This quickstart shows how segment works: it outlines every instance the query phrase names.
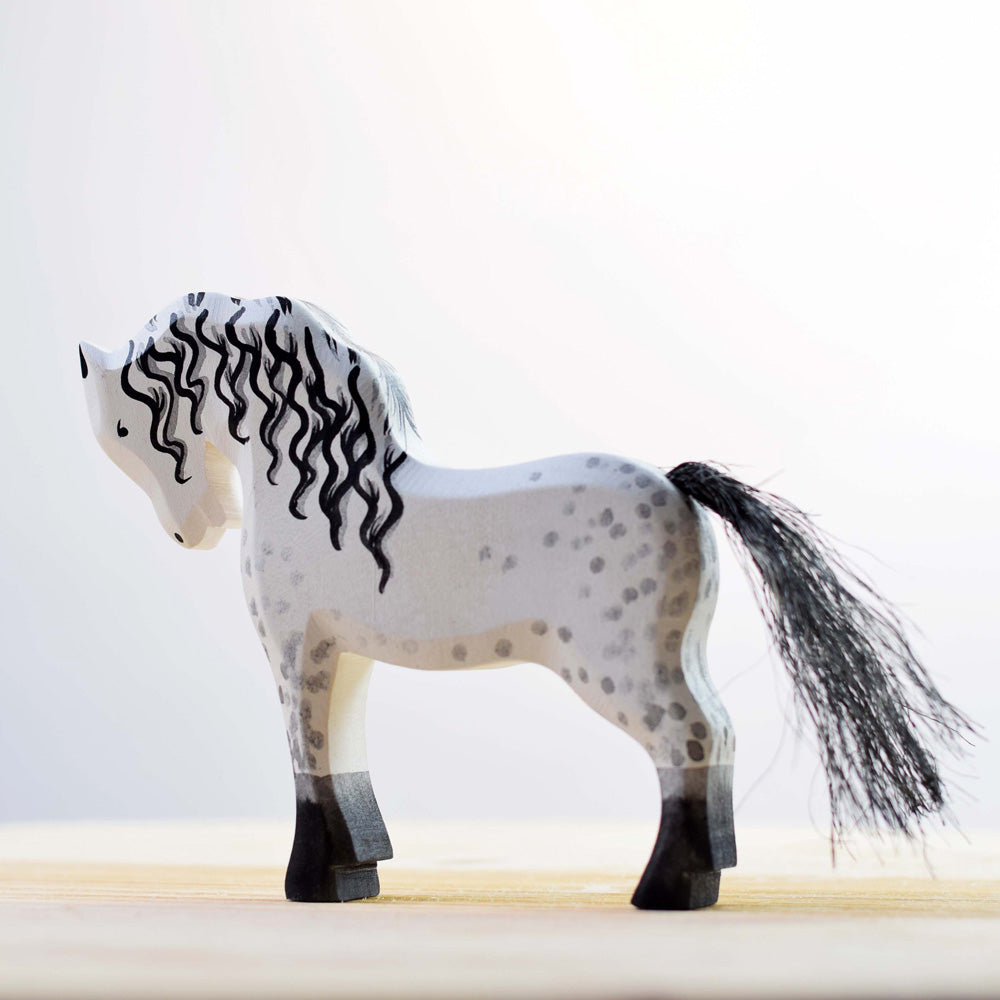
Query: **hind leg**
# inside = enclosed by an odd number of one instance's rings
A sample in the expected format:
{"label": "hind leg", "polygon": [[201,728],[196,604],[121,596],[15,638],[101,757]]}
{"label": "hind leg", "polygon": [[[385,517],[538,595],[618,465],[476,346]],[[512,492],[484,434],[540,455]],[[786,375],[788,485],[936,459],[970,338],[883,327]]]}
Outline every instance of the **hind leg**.
{"label": "hind leg", "polygon": [[[661,793],[661,819],[655,847],[631,902],[643,909],[692,909],[712,905],[718,898],[721,869],[736,865],[732,802],[733,735],[730,720],[708,677],[705,665],[705,641],[714,606],[717,575],[714,544],[703,515],[696,513],[668,543],[675,560],[666,560],[656,586],[633,588],[624,615],[613,615],[618,636],[609,643],[606,635],[566,650],[561,675],[586,702],[645,747],[657,769]],[[642,604],[643,590],[660,597]]]}
{"label": "hind leg", "polygon": [[[608,672],[578,658],[563,667],[562,675],[588,704],[642,745],[656,766],[661,796],[660,823],[653,851],[631,900],[637,908],[684,910],[710,906],[718,900],[721,870],[736,865],[732,799],[731,727],[725,713],[709,703],[704,690],[697,693],[686,683],[682,654],[655,661],[656,680],[637,681],[628,674],[615,680]],[[696,666],[689,661],[688,672]]]}
{"label": "hind leg", "polygon": [[285,881],[286,898],[294,901],[339,902],[374,896],[380,892],[376,861],[392,858],[391,845],[372,788],[367,765],[364,727],[367,692],[373,661],[351,653],[338,653],[335,640],[310,627],[297,643],[294,635],[285,645],[279,690],[286,711],[286,722],[295,778],[297,824]]}
{"label": "hind leg", "polygon": [[[729,718],[708,677],[704,657],[706,632],[714,602],[699,602],[686,628],[669,630],[661,643],[652,686],[646,688],[650,699],[646,723],[651,738],[661,726],[665,731],[659,738],[643,741],[657,766],[662,802],[660,826],[653,852],[631,902],[644,909],[690,909],[713,905],[718,899],[721,869],[736,866],[732,789],[734,739]],[[658,727],[649,728],[659,718]]]}
{"label": "hind leg", "polygon": [[[660,826],[653,851],[633,897],[632,904],[645,909],[694,909],[714,904],[718,898],[721,870],[736,865],[732,794],[734,740],[732,725],[707,672],[705,649],[718,589],[718,565],[714,539],[707,517],[699,508],[691,508],[694,518],[686,524],[679,543],[685,561],[668,571],[668,594],[658,608],[653,683],[642,685],[651,707],[645,721],[658,722],[666,731],[656,740],[656,727],[650,728],[649,738],[643,741],[657,767],[662,799]],[[693,594],[688,618],[677,614],[676,593]]]}

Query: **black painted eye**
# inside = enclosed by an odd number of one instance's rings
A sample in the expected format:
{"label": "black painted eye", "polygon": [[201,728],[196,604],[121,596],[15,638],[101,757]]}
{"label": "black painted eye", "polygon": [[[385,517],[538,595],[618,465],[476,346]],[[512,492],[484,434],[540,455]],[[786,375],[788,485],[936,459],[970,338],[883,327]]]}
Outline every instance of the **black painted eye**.
{"label": "black painted eye", "polygon": [[128,429],[123,426],[120,419],[117,424],[117,433],[119,437],[124,437],[128,435]]}
{"label": "black painted eye", "polygon": [[84,379],[86,379],[88,375],[88,366],[81,347],[79,347],[79,358],[81,370],[81,374]]}
{"label": "black painted eye", "polygon": [[183,544],[183,540],[182,536],[178,533],[175,533],[174,536],[177,541],[182,544]]}

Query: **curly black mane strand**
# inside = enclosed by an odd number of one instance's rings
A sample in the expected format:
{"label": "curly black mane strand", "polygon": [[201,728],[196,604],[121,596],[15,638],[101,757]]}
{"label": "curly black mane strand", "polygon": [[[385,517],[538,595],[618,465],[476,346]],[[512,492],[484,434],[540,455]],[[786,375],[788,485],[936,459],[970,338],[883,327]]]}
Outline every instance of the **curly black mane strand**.
{"label": "curly black mane strand", "polygon": [[176,315],[172,313],[169,330],[182,355],[187,351],[187,368],[177,367],[176,390],[183,395],[187,395],[191,402],[190,422],[193,432],[197,434],[202,433],[202,413],[210,382],[200,373],[206,354],[200,340],[187,331]]}
{"label": "curly black mane strand", "polygon": [[[246,307],[234,299],[235,310],[220,330],[208,324],[209,310],[196,295],[190,307],[199,308],[192,329],[181,315],[171,314],[169,332],[157,342],[151,339],[133,363],[134,343],[122,374],[124,391],[150,409],[150,439],[155,449],[173,456],[179,483],[187,448],[173,433],[186,403],[193,433],[202,434],[204,407],[211,388],[226,408],[228,431],[234,440],[245,444],[254,428],[244,428],[255,397],[263,407],[256,433],[269,459],[265,477],[274,486],[286,454],[298,475],[287,505],[292,517],[307,519],[306,502],[319,483],[316,504],[328,523],[331,546],[340,550],[349,496],[357,494],[366,510],[358,530],[361,544],[371,552],[379,571],[379,589],[383,592],[392,570],[383,545],[403,513],[403,499],[391,480],[406,460],[406,452],[390,445],[391,410],[403,426],[413,427],[408,401],[395,373],[385,362],[351,345],[342,353],[330,331],[335,329],[349,345],[346,333],[332,318],[322,313],[324,326],[316,331],[305,325],[298,335],[280,327],[282,316],[292,312],[295,302],[283,299],[267,316],[262,334],[245,320]],[[340,385],[330,386],[332,360],[351,362]],[[142,389],[129,378],[134,367],[153,385]],[[290,423],[287,448],[280,447],[279,436]],[[325,352],[326,366],[317,351]]]}
{"label": "curly black mane strand", "polygon": [[[348,390],[353,403],[352,409],[355,416],[355,426],[345,426],[340,435],[341,449],[346,465],[344,476],[328,496],[328,504],[323,510],[330,522],[332,540],[335,548],[341,548],[340,533],[344,518],[343,502],[352,491],[364,496],[360,484],[361,476],[376,457],[378,444],[372,430],[367,407],[357,387],[361,371],[356,362],[347,376]],[[361,441],[363,446],[359,454],[356,449]]]}
{"label": "curly black mane strand", "polygon": [[[275,470],[280,462],[280,455],[270,430],[277,425],[279,402],[273,391],[265,391],[261,386],[261,373],[264,368],[263,345],[261,337],[253,327],[249,327],[249,344],[243,345],[238,339],[233,325],[233,332],[230,339],[239,350],[247,346],[250,351],[250,365],[247,383],[253,393],[264,405],[265,411],[259,430],[260,439],[271,459],[270,467]],[[230,325],[234,324],[234,320],[230,320]],[[274,479],[268,478],[274,485]]]}
{"label": "curly black mane strand", "polygon": [[379,514],[379,491],[377,486],[373,484],[371,480],[366,477],[364,482],[358,484],[358,492],[365,502],[366,506],[366,511],[358,531],[362,542],[371,552],[380,571],[380,581],[386,578],[390,570],[389,564],[380,546],[373,544],[373,539],[378,526]]}
{"label": "curly black mane strand", "polygon": [[145,349],[136,355],[135,364],[136,368],[151,381],[163,386],[163,391],[155,390],[158,400],[158,405],[164,409],[161,434],[164,441],[176,441],[175,434],[177,419],[177,396],[174,390],[173,381],[169,374],[160,370],[154,362],[154,340],[150,338]]}
{"label": "curly black mane strand", "polygon": [[295,399],[297,390],[303,383],[304,373],[298,358],[297,345],[293,339],[287,349],[280,346],[276,333],[276,325],[281,313],[276,309],[267,322],[265,329],[265,343],[275,360],[272,372],[276,380],[282,367],[287,368],[289,375],[283,392],[289,408],[299,420],[298,426],[292,435],[288,448],[289,457],[299,474],[299,485],[289,506],[290,514],[299,519],[305,519],[306,515],[298,509],[297,500],[316,478],[316,472],[308,460],[308,453],[312,451],[311,442],[307,446],[305,455],[301,450],[303,443],[307,441],[312,424],[309,411]]}
{"label": "curly black mane strand", "polygon": [[[183,380],[184,355],[181,344],[164,337],[163,342],[167,350],[158,350],[152,339],[144,352],[136,360],[136,365],[148,378],[158,381],[164,386],[170,396],[172,405],[175,396],[189,401],[189,420],[192,432],[196,434],[202,433],[200,411],[203,400],[203,385],[191,385]],[[171,415],[168,421],[171,427],[176,427]]]}
{"label": "curly black mane strand", "polygon": [[218,356],[214,377],[215,394],[226,407],[228,412],[228,424],[230,435],[240,443],[246,443],[249,439],[240,432],[240,423],[246,411],[246,400],[240,396],[235,382],[233,369],[230,367],[231,359],[227,341],[224,337],[217,340],[210,336],[206,336],[203,330],[204,324],[208,316],[208,310],[204,309],[196,319],[196,332],[205,347]]}
{"label": "curly black mane strand", "polygon": [[236,335],[236,323],[246,310],[242,306],[224,325],[225,340],[236,350],[238,356],[235,364],[229,372],[229,384],[233,399],[233,410],[231,414],[230,430],[234,438],[244,444],[249,440],[248,436],[241,433],[241,427],[249,409],[249,403],[245,390],[253,362],[254,352],[252,346],[242,342]]}
{"label": "curly black mane strand", "polygon": [[318,500],[320,508],[328,518],[331,542],[335,549],[340,549],[340,529],[342,521],[338,513],[331,516],[330,511],[336,511],[340,500],[335,495],[341,481],[339,464],[334,454],[334,449],[354,411],[354,405],[343,397],[342,390],[338,400],[333,400],[326,391],[325,378],[313,351],[311,341],[306,339],[306,351],[314,370],[314,377],[306,380],[306,388],[311,402],[321,421],[319,430],[321,450],[327,472],[320,489]]}
{"label": "curly black mane strand", "polygon": [[187,482],[189,478],[182,475],[187,453],[186,443],[171,437],[166,413],[172,406],[172,396],[157,386],[144,391],[132,385],[130,380],[136,343],[130,340],[127,357],[120,373],[120,384],[123,391],[128,397],[140,403],[149,409],[151,417],[148,433],[150,444],[156,451],[170,456],[175,462],[174,478],[180,484]]}
{"label": "curly black mane strand", "polygon": [[275,438],[282,428],[287,418],[290,403],[288,387],[282,385],[282,374],[283,360],[280,347],[277,343],[276,328],[280,313],[276,309],[265,323],[263,342],[270,356],[264,359],[263,366],[265,375],[269,386],[277,400],[276,409],[271,413],[265,414],[261,426],[261,436],[272,443],[270,451],[272,460],[267,471],[267,477],[273,486],[277,484],[277,473],[280,468],[283,456],[274,444]]}
{"label": "curly black mane strand", "polygon": [[305,520],[307,516],[301,509],[302,505],[318,478],[318,471],[316,461],[316,453],[322,448],[324,420],[318,413],[312,421],[308,429],[308,439],[302,454],[303,472],[298,483],[292,492],[289,503],[290,512],[299,519]]}
{"label": "curly black mane strand", "polygon": [[404,450],[394,457],[390,449],[386,448],[383,458],[383,482],[386,492],[390,499],[390,508],[381,521],[373,530],[369,540],[369,546],[381,570],[379,592],[383,593],[391,573],[391,568],[383,552],[383,545],[386,539],[403,514],[403,503],[402,498],[392,482],[392,475],[406,462],[407,454]]}
{"label": "curly black mane strand", "polygon": [[308,401],[315,418],[311,437],[307,445],[305,457],[310,473],[307,481],[303,478],[291,498],[290,505],[298,510],[309,489],[318,477],[318,472],[312,461],[318,446],[327,466],[327,476],[320,489],[320,507],[325,510],[338,479],[339,467],[332,450],[350,413],[350,406],[344,402],[342,393],[339,401],[332,399],[327,392],[325,373],[316,353],[311,330],[307,325],[304,329],[304,349],[309,368],[304,383]]}
{"label": "curly black mane strand", "polygon": [[849,827],[886,828],[912,837],[921,831],[926,817],[946,814],[946,795],[935,753],[941,749],[960,757],[976,731],[974,725],[942,696],[908,641],[899,613],[839,556],[808,515],[787,501],[739,482],[720,468],[688,461],[666,474],[683,494],[722,517],[730,534],[743,545],[756,596],[775,645],[792,679],[797,706],[816,730],[830,797],[834,843],[842,840]]}

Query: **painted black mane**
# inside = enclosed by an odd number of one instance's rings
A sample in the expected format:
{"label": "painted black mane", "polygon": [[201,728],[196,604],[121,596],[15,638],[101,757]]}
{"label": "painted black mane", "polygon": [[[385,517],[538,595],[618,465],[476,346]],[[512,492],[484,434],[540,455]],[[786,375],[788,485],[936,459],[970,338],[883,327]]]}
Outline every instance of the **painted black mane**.
{"label": "painted black mane", "polygon": [[[192,434],[203,434],[203,410],[210,390],[227,407],[229,435],[244,444],[254,432],[271,458],[266,475],[273,486],[285,457],[294,465],[299,478],[288,502],[293,517],[306,519],[302,503],[319,482],[318,504],[328,521],[333,548],[341,549],[346,505],[353,492],[362,498],[367,509],[359,528],[361,542],[371,553],[380,571],[379,591],[384,591],[391,569],[382,544],[403,513],[403,502],[391,479],[408,455],[393,445],[388,433],[393,422],[414,428],[406,394],[392,368],[372,354],[359,352],[336,321],[315,309],[329,329],[304,326],[298,335],[279,331],[280,317],[292,310],[292,301],[281,297],[259,332],[253,324],[239,322],[247,312],[240,299],[232,299],[233,311],[221,330],[208,322],[209,310],[202,307],[190,329],[185,316],[171,313],[168,332],[140,347],[132,340],[120,376],[121,390],[150,410],[149,440],[154,449],[173,458],[175,481],[183,484],[187,445],[176,432],[184,401]],[[333,387],[316,347],[346,361],[346,378]],[[252,398],[261,402],[264,414],[255,428],[248,423]],[[374,376],[369,400],[362,397],[363,362]],[[277,437],[289,421],[294,428],[284,453]],[[187,296],[193,310],[202,305],[204,292]],[[158,329],[155,318],[146,326],[152,333]]]}

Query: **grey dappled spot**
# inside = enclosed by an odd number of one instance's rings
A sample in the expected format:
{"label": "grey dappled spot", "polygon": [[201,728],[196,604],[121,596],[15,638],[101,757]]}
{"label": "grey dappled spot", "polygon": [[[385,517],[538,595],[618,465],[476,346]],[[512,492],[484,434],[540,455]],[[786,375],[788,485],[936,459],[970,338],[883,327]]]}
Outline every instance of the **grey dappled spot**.
{"label": "grey dappled spot", "polygon": [[558,628],[557,633],[559,638],[562,642],[567,643],[572,639],[572,632],[568,627],[562,626]]}
{"label": "grey dappled spot", "polygon": [[590,562],[590,569],[592,573],[599,573],[604,569],[605,563],[604,559],[598,556],[593,558]]}
{"label": "grey dappled spot", "polygon": [[601,681],[601,689],[607,694],[612,694],[615,689],[615,684],[612,678],[605,676]]}
{"label": "grey dappled spot", "polygon": [[500,658],[506,658],[510,656],[512,652],[512,644],[510,640],[505,638],[502,638],[495,643],[494,651]]}
{"label": "grey dappled spot", "polygon": [[546,622],[542,620],[536,620],[530,626],[532,633],[538,636],[542,636],[546,634],[548,630],[548,626]]}
{"label": "grey dappled spot", "polygon": [[675,596],[669,603],[667,611],[670,616],[677,616],[681,614],[687,606],[689,598],[687,591]]}
{"label": "grey dappled spot", "polygon": [[329,687],[331,678],[329,671],[321,670],[305,679],[304,684],[305,688],[311,693],[316,693],[327,690]]}
{"label": "grey dappled spot", "polygon": [[543,538],[543,544],[547,547],[552,547],[557,543],[559,536],[556,531],[548,531]]}
{"label": "grey dappled spot", "polygon": [[691,732],[694,737],[700,740],[707,738],[707,730],[705,725],[701,722],[695,722],[691,724]]}
{"label": "grey dappled spot", "polygon": [[454,645],[451,652],[452,657],[456,660],[461,662],[465,661],[467,654],[467,647],[463,644],[459,643]]}
{"label": "grey dappled spot", "polygon": [[689,740],[686,745],[688,756],[694,761],[699,762],[703,760],[705,755],[703,747],[701,743],[695,740]]}
{"label": "grey dappled spot", "polygon": [[324,639],[317,643],[310,653],[310,658],[312,662],[318,664],[325,660],[331,651],[336,645],[336,640],[333,638]]}
{"label": "grey dappled spot", "polygon": [[643,717],[643,722],[650,731],[654,731],[659,726],[665,711],[659,704],[651,703],[646,706],[646,713]]}
{"label": "grey dappled spot", "polygon": [[685,707],[679,703],[673,701],[669,706],[667,711],[671,718],[677,720],[683,719],[687,713]]}

